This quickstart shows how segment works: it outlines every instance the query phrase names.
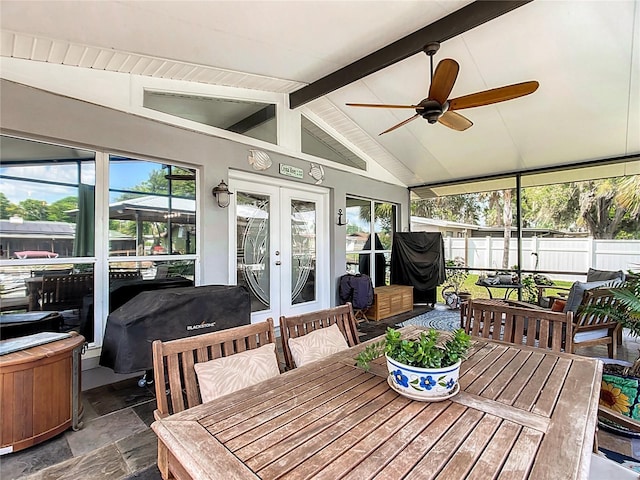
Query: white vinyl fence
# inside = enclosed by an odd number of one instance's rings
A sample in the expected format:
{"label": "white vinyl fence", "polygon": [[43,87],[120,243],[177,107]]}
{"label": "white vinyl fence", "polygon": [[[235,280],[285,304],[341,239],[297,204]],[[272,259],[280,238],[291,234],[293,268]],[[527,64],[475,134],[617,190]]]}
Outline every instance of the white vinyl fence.
{"label": "white vinyl fence", "polygon": [[[604,270],[640,271],[640,240],[598,240],[591,238],[547,238],[534,237],[522,239],[522,269],[544,271],[583,272],[583,275],[567,275],[553,274],[554,279],[573,281],[585,279],[585,274],[589,268]],[[494,237],[476,237],[466,238],[444,237],[445,259],[463,258],[468,267],[496,269],[502,269],[504,239]],[[517,239],[510,239],[508,268],[517,264]]]}

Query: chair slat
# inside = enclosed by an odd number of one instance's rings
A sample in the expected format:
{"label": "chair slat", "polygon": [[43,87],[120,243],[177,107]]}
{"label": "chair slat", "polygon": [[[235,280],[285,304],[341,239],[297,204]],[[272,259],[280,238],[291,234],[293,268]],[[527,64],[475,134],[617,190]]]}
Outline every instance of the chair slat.
{"label": "chair slat", "polygon": [[168,356],[166,360],[167,362],[168,379],[171,402],[174,412],[184,410],[184,402],[182,394],[182,383],[180,373],[180,365],[179,354],[176,353]]}

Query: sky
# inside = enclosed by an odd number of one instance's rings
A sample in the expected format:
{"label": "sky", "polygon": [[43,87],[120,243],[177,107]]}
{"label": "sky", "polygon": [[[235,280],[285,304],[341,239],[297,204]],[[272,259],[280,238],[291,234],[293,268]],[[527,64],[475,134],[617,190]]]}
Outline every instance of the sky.
{"label": "sky", "polygon": [[[11,202],[16,204],[27,199],[42,200],[50,204],[68,196],[77,196],[77,188],[73,185],[77,185],[77,165],[53,164],[26,167],[4,166],[0,165],[0,174],[21,178],[69,184],[69,186],[13,180],[4,178],[0,179],[0,190]],[[110,183],[112,188],[127,189],[139,184],[148,178],[151,171],[158,168],[159,164],[137,161],[114,164],[110,170]],[[95,162],[83,162],[81,181],[86,184],[95,185]]]}

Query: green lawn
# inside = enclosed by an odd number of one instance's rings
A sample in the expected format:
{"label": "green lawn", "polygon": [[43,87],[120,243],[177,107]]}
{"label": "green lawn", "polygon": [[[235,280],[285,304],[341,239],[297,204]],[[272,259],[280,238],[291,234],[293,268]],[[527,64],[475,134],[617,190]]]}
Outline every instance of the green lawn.
{"label": "green lawn", "polygon": [[[478,278],[478,274],[469,274],[461,289],[463,291],[471,292],[473,298],[489,298],[488,290],[485,287],[476,285]],[[570,288],[573,283],[569,281],[555,281],[555,284],[560,287]],[[441,286],[437,288],[437,296],[436,301],[440,303],[445,303],[441,293],[443,288]],[[552,295],[560,291],[550,288],[545,291],[545,295]],[[510,293],[509,298],[514,300],[518,300],[518,294],[516,290]],[[501,291],[494,289],[493,292],[496,297],[504,295]],[[523,300],[525,300],[524,295],[523,291]],[[566,294],[566,291],[561,291]]]}

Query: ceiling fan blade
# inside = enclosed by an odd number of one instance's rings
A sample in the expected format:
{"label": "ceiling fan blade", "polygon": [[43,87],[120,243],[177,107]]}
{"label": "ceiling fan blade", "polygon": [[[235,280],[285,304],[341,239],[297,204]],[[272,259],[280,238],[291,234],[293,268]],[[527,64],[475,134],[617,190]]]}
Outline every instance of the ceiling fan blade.
{"label": "ceiling fan blade", "polygon": [[482,106],[509,100],[528,95],[536,91],[539,85],[538,81],[530,81],[511,85],[497,88],[475,93],[449,100],[449,111]]}
{"label": "ceiling fan blade", "polygon": [[419,105],[407,105],[385,104],[375,104],[353,103],[346,103],[347,106],[362,107],[385,108],[401,108],[414,109],[418,108],[422,109],[423,107]]}
{"label": "ceiling fan blade", "polygon": [[421,117],[421,115],[419,114],[415,114],[415,115],[399,123],[380,133],[379,135],[383,135],[384,134],[392,131],[416,119]]}
{"label": "ceiling fan blade", "polygon": [[449,59],[443,59],[437,66],[430,86],[428,98],[436,101],[441,104],[445,103],[453,87],[457,77],[459,69],[459,65],[455,60]]}
{"label": "ceiling fan blade", "polygon": [[463,116],[457,113],[450,111],[446,111],[438,120],[438,122],[448,127],[457,131],[463,131],[471,127],[473,124],[470,120]]}

